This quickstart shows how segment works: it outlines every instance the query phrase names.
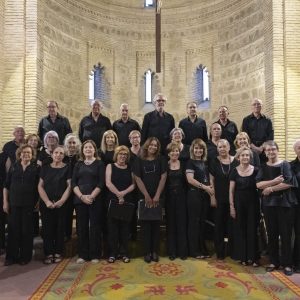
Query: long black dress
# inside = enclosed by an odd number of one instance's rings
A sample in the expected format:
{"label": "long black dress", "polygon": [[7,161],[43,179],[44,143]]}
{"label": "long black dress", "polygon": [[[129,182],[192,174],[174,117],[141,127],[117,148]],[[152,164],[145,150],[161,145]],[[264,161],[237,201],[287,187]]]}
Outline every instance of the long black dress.
{"label": "long black dress", "polygon": [[254,262],[257,257],[257,232],[259,213],[259,201],[258,194],[256,186],[256,177],[258,170],[254,169],[252,174],[248,176],[241,176],[235,167],[230,176],[230,181],[235,181],[234,202],[234,206],[236,211],[237,233],[238,235],[234,237],[234,241],[239,241],[238,253],[236,254],[239,259],[243,262],[251,261]]}
{"label": "long black dress", "polygon": [[186,184],[185,175],[182,162],[180,162],[180,168],[175,170],[171,170],[169,166],[167,172],[166,193],[166,203],[167,235],[167,250],[170,257],[174,257],[178,256],[184,259],[187,255],[187,218],[186,195]]}
{"label": "long black dress", "polygon": [[229,164],[222,164],[217,157],[211,161],[210,168],[210,172],[214,178],[215,198],[216,196],[217,206],[214,211],[215,227],[215,248],[218,259],[224,259],[226,255],[225,250],[225,245],[224,238],[228,236],[229,251],[233,249],[232,242],[231,227],[232,227],[230,214],[229,203],[229,175],[231,171],[235,168],[238,163],[235,159]]}
{"label": "long black dress", "polygon": [[[52,209],[48,208],[42,200],[40,202],[40,207],[42,222],[43,234],[44,246],[44,250],[45,256],[63,253],[64,237],[65,221],[66,207],[66,203],[59,208]],[[40,178],[43,179],[44,185],[44,189],[50,201],[55,202],[59,201],[67,188],[67,182],[70,178],[69,166],[67,165],[61,168],[54,168],[49,165],[44,165],[41,170]]]}

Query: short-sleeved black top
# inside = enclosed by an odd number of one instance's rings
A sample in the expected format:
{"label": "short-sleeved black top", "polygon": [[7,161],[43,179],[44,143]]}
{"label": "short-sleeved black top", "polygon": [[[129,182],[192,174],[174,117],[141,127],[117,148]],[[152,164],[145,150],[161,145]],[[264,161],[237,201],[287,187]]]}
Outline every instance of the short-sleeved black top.
{"label": "short-sleeved black top", "polygon": [[[194,179],[205,185],[209,185],[210,182],[209,177],[209,172],[208,165],[206,161],[190,159],[187,163],[186,166],[186,173],[194,173]],[[190,185],[188,185],[192,188],[194,188],[194,186]]]}
{"label": "short-sleeved black top", "polygon": [[218,203],[228,203],[229,205],[229,176],[232,171],[238,164],[237,160],[233,160],[230,164],[222,164],[218,158],[217,157],[211,161],[210,164],[209,168],[210,172],[214,178],[215,195]]}
{"label": "short-sleeved black top", "polygon": [[65,167],[59,168],[54,168],[50,166],[52,165],[46,165],[41,168],[40,178],[43,179],[44,183],[44,189],[50,201],[56,202],[57,201],[61,198],[67,187],[67,180],[70,179],[70,169],[68,165],[63,166]]}
{"label": "short-sleeved black top", "polygon": [[114,163],[113,159],[115,151],[114,150],[112,151],[106,151],[104,154],[101,150],[99,153],[100,158],[101,156],[101,159],[105,165],[106,167],[109,164]]}
{"label": "short-sleeved black top", "polygon": [[43,147],[41,151],[40,151],[38,155],[37,160],[41,161],[42,165],[42,166],[51,164],[53,161],[52,157],[51,156],[46,150],[44,147]]}
{"label": "short-sleeved black top", "polygon": [[146,160],[139,158],[136,159],[133,167],[133,171],[134,175],[140,178],[143,182],[150,197],[154,197],[158,187],[161,177],[162,174],[166,173],[167,169],[167,166],[166,161],[163,157],[159,157],[159,158],[152,160]]}
{"label": "short-sleeved black top", "polygon": [[19,161],[12,165],[7,175],[4,187],[9,190],[9,202],[11,206],[17,206],[21,207],[26,206],[34,206],[37,201],[38,197],[38,192],[37,188],[39,177],[39,173],[40,167],[36,163],[32,163],[26,167],[26,168],[23,172],[23,167]]}
{"label": "short-sleeved black top", "polygon": [[[283,174],[284,179],[284,183],[293,185],[293,175],[290,164],[286,161],[282,161],[280,164],[271,166],[267,165],[266,163],[262,165],[256,177],[256,182],[266,181],[271,180]],[[290,203],[287,197],[283,197],[283,193],[287,193],[287,189],[282,191],[276,191],[267,196],[263,196],[263,206],[268,206],[291,207],[294,203],[292,198]]]}
{"label": "short-sleeved black top", "polygon": [[[90,195],[96,187],[103,189],[105,181],[105,167],[103,162],[99,160],[95,160],[91,165],[87,165],[82,161],[78,161],[75,166],[73,171],[72,182],[72,189],[77,186],[83,195]],[[75,204],[81,204],[82,202],[75,194],[74,201]],[[100,193],[97,197],[97,199],[100,199]]]}
{"label": "short-sleeved black top", "polygon": [[[114,163],[110,165],[112,169],[111,176],[111,181],[114,186],[120,191],[122,191],[128,188],[133,182],[131,169],[128,165],[126,169],[124,169],[117,167]],[[116,195],[109,190],[108,195],[108,199],[112,199],[110,198],[116,199]],[[125,201],[130,201],[131,199],[131,193],[130,193],[125,196]]]}
{"label": "short-sleeved black top", "polygon": [[240,176],[240,175],[235,167],[230,174],[230,181],[234,181],[235,183],[235,190],[242,191],[246,191],[252,193],[252,192],[256,193],[257,192],[256,181],[256,177],[258,172],[258,168],[254,168],[253,172],[251,175],[247,176]]}

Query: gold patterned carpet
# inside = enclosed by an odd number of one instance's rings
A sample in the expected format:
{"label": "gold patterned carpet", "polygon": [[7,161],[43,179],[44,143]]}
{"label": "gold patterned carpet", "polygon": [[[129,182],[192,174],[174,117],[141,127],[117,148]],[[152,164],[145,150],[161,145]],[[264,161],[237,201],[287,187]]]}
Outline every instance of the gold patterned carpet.
{"label": "gold patterned carpet", "polygon": [[300,299],[300,288],[291,277],[286,277],[280,272],[268,273],[262,268],[244,267],[229,259],[223,262],[219,262],[212,258],[204,261],[189,259],[185,261],[177,260],[171,261],[167,258],[161,258],[159,263],[145,264],[141,258],[132,260],[128,265],[118,260],[113,264],[108,264],[105,260],[97,264],[86,263],[82,265],[75,264],[75,259],[67,259],[61,262],[35,292],[30,299],[107,299],[111,300],[122,299],[228,299],[280,299],[293,300]]}

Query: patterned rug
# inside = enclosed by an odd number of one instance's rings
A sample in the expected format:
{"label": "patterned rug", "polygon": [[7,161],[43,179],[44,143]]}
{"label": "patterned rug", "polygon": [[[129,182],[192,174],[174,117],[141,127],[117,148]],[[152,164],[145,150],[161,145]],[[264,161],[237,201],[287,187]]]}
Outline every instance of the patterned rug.
{"label": "patterned rug", "polygon": [[75,259],[67,259],[61,262],[35,292],[30,299],[111,299],[222,299],[284,299],[293,300],[300,299],[300,288],[289,278],[279,272],[267,273],[261,268],[244,267],[229,259],[223,262],[219,262],[213,259],[202,261],[191,259],[184,261],[178,260],[172,261],[162,257],[159,263],[145,264],[141,258],[133,259],[128,265],[118,260],[113,264],[108,264],[105,260],[97,264],[86,263],[82,265],[75,264]]}

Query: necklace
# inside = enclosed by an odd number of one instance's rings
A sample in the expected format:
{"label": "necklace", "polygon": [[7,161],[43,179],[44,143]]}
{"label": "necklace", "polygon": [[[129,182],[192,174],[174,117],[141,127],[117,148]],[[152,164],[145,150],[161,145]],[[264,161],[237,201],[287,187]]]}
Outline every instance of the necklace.
{"label": "necklace", "polygon": [[225,176],[228,176],[230,172],[231,167],[231,163],[230,160],[228,166],[228,170],[226,173],[224,170],[223,165],[221,161],[222,160],[219,160],[222,172]]}
{"label": "necklace", "polygon": [[84,160],[84,163],[87,165],[91,165],[95,160],[96,159],[92,160]]}

